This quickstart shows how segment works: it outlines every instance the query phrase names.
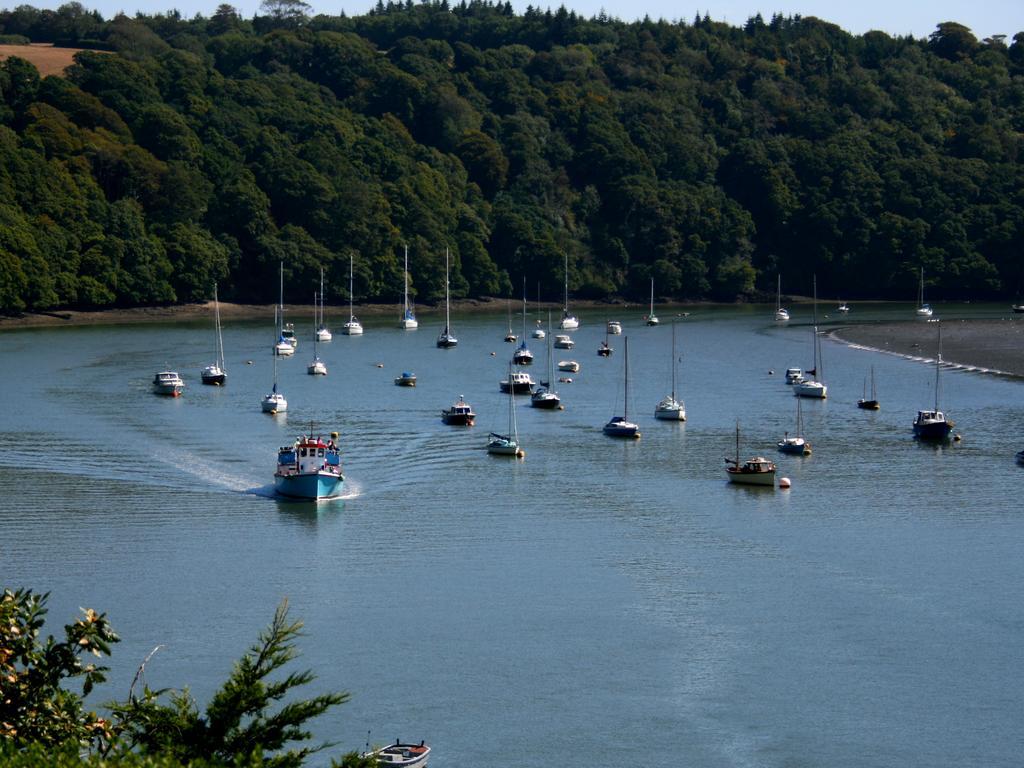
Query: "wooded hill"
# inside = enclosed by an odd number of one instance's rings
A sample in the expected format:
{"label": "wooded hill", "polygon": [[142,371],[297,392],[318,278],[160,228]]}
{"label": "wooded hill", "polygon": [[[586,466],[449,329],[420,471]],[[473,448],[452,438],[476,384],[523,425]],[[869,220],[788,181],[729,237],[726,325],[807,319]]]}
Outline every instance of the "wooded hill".
{"label": "wooded hill", "polygon": [[360,17],[310,17],[299,0],[270,0],[251,21],[222,4],[210,18],[161,15],[106,20],[74,2],[50,12],[23,6],[0,13],[0,42],[45,42],[117,52],[82,51],[64,78],[40,76],[26,61],[12,57],[0,65],[0,310],[141,305],[206,299],[217,280],[222,298],[253,303],[276,300],[278,262],[285,264],[286,300],[310,302],[324,266],[331,299],[345,301],[349,254],[355,254],[356,300],[399,300],[402,284],[402,249],[408,243],[412,284],[421,303],[444,296],[444,248],[451,249],[453,297],[518,294],[523,281],[552,301],[561,297],[564,255],[568,255],[570,288],[576,298],[645,297],[652,276],[659,297],[734,300],[773,290],[779,272],[788,291],[808,294],[815,273],[822,296],[914,299],[920,267],[925,268],[929,298],[1016,298],[1024,288],[1024,33],[979,41],[962,25],[941,22],[927,41],[872,32],[857,37],[814,17],[754,17],[741,29],[709,20],[624,22],[531,8],[519,16],[508,3],[387,3]]}

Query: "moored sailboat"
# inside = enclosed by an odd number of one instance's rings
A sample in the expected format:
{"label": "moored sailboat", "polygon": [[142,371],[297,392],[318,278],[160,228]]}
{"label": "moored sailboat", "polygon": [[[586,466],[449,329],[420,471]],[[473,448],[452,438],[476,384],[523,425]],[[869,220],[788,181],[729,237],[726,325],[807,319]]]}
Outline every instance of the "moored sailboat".
{"label": "moored sailboat", "polygon": [[779,451],[786,454],[805,455],[810,455],[812,451],[810,444],[806,441],[803,435],[802,406],[802,402],[798,397],[796,400],[797,408],[796,431],[795,436],[791,437],[788,431],[785,434],[783,440],[779,441],[777,445]]}
{"label": "moored sailboat", "polygon": [[644,318],[647,326],[655,326],[659,324],[659,319],[654,313],[653,305],[654,299],[654,281],[651,277],[650,284],[650,307],[648,315]]}
{"label": "moored sailboat", "polygon": [[201,372],[201,380],[203,384],[208,385],[223,386],[226,382],[226,376],[223,345],[217,289],[218,285],[214,284],[215,349],[216,359],[211,365],[205,367]]}
{"label": "moored sailboat", "polygon": [[739,459],[740,453],[740,433],[739,424],[737,420],[736,429],[736,459],[725,458],[727,464],[726,471],[729,482],[736,484],[771,487],[775,487],[776,465],[765,457],[757,456],[750,459],[741,464]]}
{"label": "moored sailboat", "polygon": [[577,330],[579,327],[579,321],[577,317],[570,313],[568,306],[568,256],[566,252],[564,256],[565,260],[565,280],[563,314],[560,323],[561,330]]}
{"label": "moored sailboat", "polygon": [[[327,369],[326,365],[319,356],[317,347],[320,337],[319,329],[314,333],[313,342],[313,348],[314,354],[313,358],[306,368],[309,375],[327,375]],[[314,298],[314,307],[316,304],[316,295]]]}
{"label": "moored sailboat", "polygon": [[354,258],[350,253],[350,278],[349,293],[350,315],[349,319],[343,326],[342,333],[349,336],[360,335],[364,333],[363,327],[354,314],[353,300],[354,282],[353,262]]}
{"label": "moored sailboat", "polygon": [[658,403],[655,410],[655,418],[663,420],[686,421],[685,405],[682,401],[676,399],[676,379],[677,359],[675,351],[675,341],[676,323],[672,321],[672,341],[671,392]]}
{"label": "moored sailboat", "polygon": [[790,316],[787,310],[781,307],[781,273],[777,277],[777,300],[775,313],[774,317],[777,322],[785,322],[790,320]]}
{"label": "moored sailboat", "polygon": [[528,349],[526,339],[526,319],[527,311],[526,288],[526,282],[524,277],[523,284],[523,315],[522,319],[523,331],[522,340],[519,346],[514,353],[512,359],[513,364],[518,365],[532,365],[534,357],[532,352]]}
{"label": "moored sailboat", "polygon": [[450,292],[449,269],[449,250],[446,246],[445,299],[445,325],[443,330],[439,335],[436,342],[436,347],[446,349],[455,347],[458,343],[458,339],[451,333],[450,316]]}
{"label": "moored sailboat", "polygon": [[[490,432],[488,437],[487,450],[489,454],[515,457],[520,458],[525,455],[519,440],[513,392],[509,392],[509,403],[508,426],[507,432],[503,434]],[[512,374],[511,364],[509,364],[509,378]]]}
{"label": "moored sailboat", "polygon": [[872,365],[870,376],[871,382],[870,393],[870,399],[867,395],[867,381],[865,378],[863,397],[857,402],[857,406],[862,409],[873,410],[880,410],[880,405],[877,399],[874,371],[874,367]]}
{"label": "moored sailboat", "polygon": [[418,322],[409,300],[408,285],[408,279],[409,275],[408,268],[408,245],[406,244],[404,248],[404,289],[403,312],[400,322],[400,328],[404,330],[413,330],[418,328]]}
{"label": "moored sailboat", "polygon": [[315,334],[316,341],[323,342],[328,342],[332,340],[333,336],[326,324],[325,320],[324,301],[324,284],[323,269],[321,266],[320,273],[320,284],[318,322],[317,328]]}
{"label": "moored sailboat", "polygon": [[805,372],[808,378],[793,384],[794,394],[799,397],[822,399],[827,398],[827,387],[823,382],[823,363],[820,350],[820,339],[818,331],[816,315],[817,296],[816,291],[816,276],[814,282],[814,318],[812,328],[812,349],[814,361],[814,367]]}
{"label": "moored sailboat", "polygon": [[561,409],[560,397],[553,387],[553,374],[552,361],[551,340],[547,338],[547,380],[542,382],[540,386],[535,389],[531,395],[531,406],[536,408],[547,409]]}
{"label": "moored sailboat", "polygon": [[940,391],[940,374],[942,363],[941,330],[941,323],[936,323],[938,338],[938,350],[935,362],[935,377],[934,388],[935,396],[933,410],[919,410],[913,424],[915,438],[927,440],[946,440],[955,424],[939,409]]}
{"label": "moored sailboat", "polygon": [[604,434],[612,437],[637,439],[641,437],[641,433],[637,424],[628,420],[629,392],[629,370],[628,337],[624,337],[624,400],[623,415],[613,417],[603,428]]}
{"label": "moored sailboat", "polygon": [[928,318],[933,315],[933,310],[930,305],[924,302],[924,270],[921,266],[920,273],[918,299],[916,313],[917,317]]}

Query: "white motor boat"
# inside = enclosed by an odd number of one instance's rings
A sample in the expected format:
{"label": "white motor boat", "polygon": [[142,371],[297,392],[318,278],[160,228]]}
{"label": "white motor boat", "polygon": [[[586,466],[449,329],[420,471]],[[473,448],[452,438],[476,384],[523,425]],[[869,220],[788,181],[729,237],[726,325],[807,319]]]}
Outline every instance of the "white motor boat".
{"label": "white motor boat", "polygon": [[571,372],[572,373],[578,373],[581,367],[579,362],[572,360],[567,360],[563,361],[559,361],[557,365],[559,371]]}
{"label": "white motor boat", "polygon": [[554,348],[563,349],[573,349],[575,345],[574,340],[567,334],[556,334],[555,339],[553,344]]}
{"label": "white motor boat", "polygon": [[613,320],[608,320],[606,327],[606,333],[614,335],[620,335],[622,332],[622,327],[620,322]]}
{"label": "white motor boat", "polygon": [[528,372],[511,370],[507,378],[499,383],[500,391],[508,393],[511,388],[513,394],[532,394],[535,386],[535,383]]}
{"label": "white motor boat", "polygon": [[162,371],[155,374],[152,384],[154,393],[172,397],[177,397],[181,395],[185,385],[184,381],[176,371]]}
{"label": "white motor boat", "polygon": [[804,381],[804,378],[802,369],[798,367],[791,367],[786,369],[785,376],[785,383],[789,385],[793,385]]}

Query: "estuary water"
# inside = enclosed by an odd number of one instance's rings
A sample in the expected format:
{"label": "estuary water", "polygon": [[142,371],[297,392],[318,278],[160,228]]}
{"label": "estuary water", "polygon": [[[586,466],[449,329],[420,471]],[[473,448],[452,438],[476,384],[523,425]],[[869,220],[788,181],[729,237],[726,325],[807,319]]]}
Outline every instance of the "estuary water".
{"label": "estuary water", "polygon": [[[306,627],[296,668],[313,668],[318,678],[305,693],[347,689],[353,700],[314,722],[315,737],[339,743],[311,763],[371,743],[427,739],[435,766],[617,766],[650,762],[689,766],[1016,766],[1024,753],[1024,507],[1020,500],[1024,471],[1012,458],[1023,447],[1024,385],[1016,380],[952,370],[942,373],[941,402],[963,440],[934,447],[911,438],[912,416],[934,402],[933,367],[823,340],[827,401],[802,401],[810,458],[777,455],[774,443],[795,426],[796,401],[781,375],[787,366],[811,367],[809,309],[781,327],[763,307],[695,308],[677,321],[678,390],[688,409],[685,424],[655,421],[654,406],[670,389],[672,312],[662,309],[660,327],[644,327],[640,310],[584,311],[575,351],[553,350],[555,360],[576,359],[583,370],[557,386],[566,409],[540,412],[518,397],[515,410],[526,457],[521,462],[485,454],[486,434],[507,428],[508,400],[497,390],[511,353],[504,314],[453,317],[458,348],[436,350],[436,314],[411,333],[397,330],[397,318],[367,319],[364,337],[336,337],[318,348],[330,371],[326,378],[308,376],[312,327],[299,321],[299,352],[278,364],[288,414],[262,415],[258,401],[272,386],[271,321],[227,324],[224,333],[229,381],[225,389],[200,386],[199,370],[213,360],[213,323],[22,330],[0,334],[0,584],[51,592],[48,631],[58,634],[82,606],[106,612],[124,641],[115,646],[109,682],[90,701],[125,698],[139,662],[160,644],[144,675],[151,688],[188,686],[202,707],[284,598]],[[317,505],[275,499],[271,488],[276,449],[309,428],[341,433],[347,488],[343,499]],[[791,490],[744,489],[726,484],[723,457],[734,455],[737,419],[743,458],[760,453],[775,459]],[[630,350],[629,416],[642,426],[641,440],[621,442],[602,436],[601,425],[624,410],[624,335]],[[462,393],[479,414],[475,428],[445,427],[438,413]],[[180,371],[188,383],[181,399],[152,395],[152,374],[166,367]],[[910,307],[856,305],[847,321],[909,317]],[[873,365],[882,410],[868,413],[854,407]],[[595,355],[608,317],[625,325],[608,360]],[[945,317],[998,316],[1002,308],[938,307]],[[531,340],[534,378],[544,378],[545,342]],[[392,385],[403,369],[418,374],[416,389]]]}

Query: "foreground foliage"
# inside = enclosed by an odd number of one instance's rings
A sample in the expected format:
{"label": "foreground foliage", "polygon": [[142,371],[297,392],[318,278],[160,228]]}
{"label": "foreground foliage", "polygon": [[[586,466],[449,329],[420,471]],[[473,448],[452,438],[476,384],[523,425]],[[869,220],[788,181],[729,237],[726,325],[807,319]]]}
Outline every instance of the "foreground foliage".
{"label": "foreground foliage", "polygon": [[943,21],[926,41],[871,32],[857,37],[816,18],[755,16],[741,29],[709,20],[624,22],[529,8],[520,16],[505,2],[381,2],[363,17],[308,17],[305,3],[273,0],[251,21],[226,4],[207,17],[184,19],[178,13],[107,20],[72,3],[48,13],[24,6],[0,14],[0,33],[117,52],[84,51],[66,78],[40,78],[30,64],[12,57],[0,66],[0,309],[149,304],[207,298],[216,279],[227,300],[273,301],[277,264],[284,261],[290,301],[308,301],[324,265],[332,298],[344,299],[349,252],[356,252],[356,297],[395,300],[401,295],[401,246],[410,245],[414,291],[421,302],[442,297],[444,248],[451,247],[453,296],[506,294],[524,277],[550,300],[561,296],[563,254],[569,254],[571,288],[579,297],[644,296],[652,276],[661,295],[731,299],[772,288],[778,271],[791,291],[808,291],[813,273],[823,294],[913,299],[918,269],[925,267],[929,298],[1008,297],[1024,290],[1024,162],[1024,32],[979,40],[963,25]]}
{"label": "foreground foliage", "polygon": [[[117,638],[103,614],[85,609],[83,617],[65,628],[65,640],[41,639],[48,595],[26,590],[5,590],[0,605],[0,765],[29,768],[43,765],[72,768],[114,765],[143,768],[220,768],[299,768],[308,756],[330,745],[309,745],[308,721],[349,700],[347,692],[320,694],[311,698],[286,701],[295,689],[315,680],[311,671],[280,673],[297,655],[295,644],[303,625],[289,619],[286,601],[279,606],[269,627],[235,665],[233,671],[202,714],[187,691],[144,689],[140,697],[109,705],[113,715],[108,719],[86,710],[84,701],[96,683],[103,682],[106,668],[82,663],[82,655],[107,656]],[[377,763],[352,752],[334,763],[345,768],[369,768]],[[82,679],[82,691],[72,690],[67,682]]]}

